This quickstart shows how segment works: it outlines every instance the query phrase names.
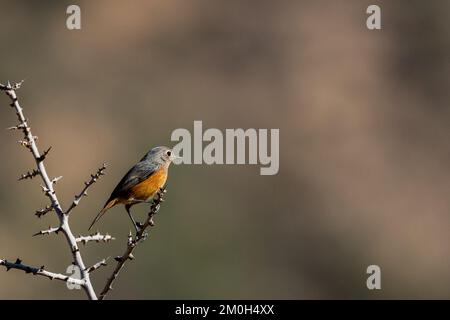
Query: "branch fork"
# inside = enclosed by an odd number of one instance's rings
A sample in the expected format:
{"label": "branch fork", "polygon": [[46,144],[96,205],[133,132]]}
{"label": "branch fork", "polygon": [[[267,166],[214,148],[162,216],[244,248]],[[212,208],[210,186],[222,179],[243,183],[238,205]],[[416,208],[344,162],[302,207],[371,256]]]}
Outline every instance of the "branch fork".
{"label": "branch fork", "polygon": [[10,107],[14,108],[19,122],[16,126],[7,129],[13,131],[22,131],[24,138],[18,142],[31,152],[36,164],[36,168],[29,171],[19,177],[19,181],[40,177],[42,181],[41,190],[51,203],[40,209],[36,210],[35,215],[40,218],[53,210],[60,221],[58,226],[39,231],[33,236],[63,233],[73,257],[73,264],[80,269],[81,279],[76,279],[70,276],[45,270],[44,266],[36,267],[23,264],[19,258],[14,262],[0,259],[0,266],[4,266],[8,272],[11,269],[21,270],[27,273],[78,285],[83,289],[90,300],[104,299],[108,292],[112,290],[112,286],[126,262],[134,259],[133,252],[138,245],[147,239],[148,235],[147,229],[155,225],[153,217],[158,212],[166,192],[166,188],[161,188],[153,200],[147,217],[144,223],[138,225],[138,230],[134,236],[130,231],[127,240],[127,246],[124,253],[114,259],[117,263],[112,273],[99,296],[97,297],[90,279],[90,273],[106,265],[107,258],[102,260],[89,267],[85,265],[78,246],[79,243],[98,242],[108,242],[115,239],[108,234],[103,235],[98,232],[87,236],[75,237],[69,225],[69,215],[82,199],[88,195],[88,190],[105,174],[106,164],[100,167],[97,172],[91,175],[90,180],[85,182],[83,188],[80,193],[76,195],[67,210],[63,209],[53,187],[61,180],[61,176],[51,179],[47,173],[44,162],[52,147],[48,147],[41,155],[36,142],[39,138],[31,133],[31,129],[20,105],[16,92],[21,86],[23,81],[13,84],[9,82],[5,85],[0,83],[0,91],[4,91],[11,101]]}

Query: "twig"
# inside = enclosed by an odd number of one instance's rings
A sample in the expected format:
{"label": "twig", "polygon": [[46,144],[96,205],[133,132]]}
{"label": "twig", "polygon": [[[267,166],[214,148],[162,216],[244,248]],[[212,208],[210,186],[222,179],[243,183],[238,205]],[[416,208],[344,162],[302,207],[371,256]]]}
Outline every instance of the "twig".
{"label": "twig", "polygon": [[9,81],[8,81],[7,85],[4,85],[0,83],[0,90],[15,90],[20,89],[21,85],[23,84],[24,80],[21,80],[21,81],[11,85]]}
{"label": "twig", "polygon": [[18,98],[15,91],[20,88],[23,81],[12,85],[8,81],[7,85],[0,84],[0,90],[4,91],[11,100],[10,106],[15,109],[19,124],[16,126],[23,132],[24,136],[23,142],[31,152],[35,160],[37,168],[38,174],[42,179],[43,183],[42,190],[43,188],[44,193],[49,199],[52,207],[56,213],[60,223],[59,230],[64,234],[73,257],[74,263],[79,269],[81,273],[81,280],[80,284],[86,293],[89,299],[96,300],[97,298],[81,255],[75,238],[69,225],[69,216],[65,214],[62,208],[54,190],[53,182],[49,178],[44,163],[45,158],[50,150],[50,148],[46,150],[43,154],[40,153],[36,143],[36,139],[31,130],[23,113],[23,110],[19,103]]}
{"label": "twig", "polygon": [[98,233],[87,236],[80,236],[76,238],[76,241],[85,244],[88,242],[94,241],[97,242],[108,242],[112,240],[114,240],[116,239],[108,234],[104,235],[102,235],[97,232]]}
{"label": "twig", "polygon": [[60,227],[50,227],[46,230],[43,230],[38,232],[33,235],[33,236],[44,235],[50,235],[52,233],[56,233],[56,234],[60,231]]}
{"label": "twig", "polygon": [[112,286],[126,262],[126,261],[134,259],[133,252],[139,243],[145,240],[149,236],[145,231],[148,227],[152,227],[155,225],[153,219],[154,215],[159,211],[160,205],[164,200],[163,197],[166,192],[166,188],[161,188],[156,195],[150,208],[150,211],[144,224],[139,226],[139,230],[134,238],[132,237],[131,232],[128,238],[127,247],[123,255],[115,258],[117,264],[112,274],[108,279],[103,289],[98,298],[99,300],[103,300],[110,290],[112,290]]}
{"label": "twig", "polygon": [[87,272],[90,273],[98,269],[103,266],[107,266],[107,265],[106,261],[110,258],[105,258],[107,259],[103,259],[103,260],[98,262],[92,266],[86,269]]}
{"label": "twig", "polygon": [[35,215],[39,218],[40,218],[47,213],[55,209],[52,206],[48,205],[46,207],[38,210],[36,210]]}
{"label": "twig", "polygon": [[22,260],[18,259],[13,263],[5,260],[0,259],[0,265],[5,267],[8,272],[11,269],[15,269],[24,271],[26,273],[30,273],[37,276],[41,276],[51,279],[49,280],[54,280],[54,279],[70,283],[77,285],[83,286],[85,285],[85,281],[81,279],[76,279],[62,274],[50,272],[45,270],[43,266],[39,267],[34,267],[22,264]]}
{"label": "twig", "polygon": [[60,180],[64,177],[60,176],[58,177],[57,177],[53,179],[52,179],[51,183],[52,181],[52,184],[56,185],[59,181]]}
{"label": "twig", "polygon": [[72,210],[78,205],[82,198],[88,196],[87,192],[90,187],[102,176],[106,174],[104,172],[106,169],[106,164],[103,164],[103,166],[99,168],[95,174],[91,174],[91,179],[87,182],[85,182],[85,185],[82,191],[77,195],[75,197],[70,207],[66,210],[66,215],[69,215]]}
{"label": "twig", "polygon": [[38,170],[34,169],[32,171],[28,171],[27,173],[20,175],[22,176],[18,179],[19,181],[27,179],[32,179],[38,175],[40,174]]}

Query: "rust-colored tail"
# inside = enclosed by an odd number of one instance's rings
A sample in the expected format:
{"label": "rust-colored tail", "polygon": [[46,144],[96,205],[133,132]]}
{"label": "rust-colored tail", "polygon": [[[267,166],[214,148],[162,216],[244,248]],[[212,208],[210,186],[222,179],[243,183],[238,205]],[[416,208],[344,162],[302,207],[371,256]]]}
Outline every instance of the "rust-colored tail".
{"label": "rust-colored tail", "polygon": [[113,200],[108,201],[105,205],[103,209],[98,213],[94,220],[91,224],[88,230],[90,230],[95,223],[104,215],[107,210],[111,208],[115,205],[117,204],[117,199],[113,199]]}

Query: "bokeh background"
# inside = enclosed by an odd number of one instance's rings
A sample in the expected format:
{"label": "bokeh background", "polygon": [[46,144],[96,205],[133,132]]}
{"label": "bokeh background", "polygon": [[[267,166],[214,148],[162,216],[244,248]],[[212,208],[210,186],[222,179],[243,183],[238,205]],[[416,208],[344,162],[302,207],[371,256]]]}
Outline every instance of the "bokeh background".
{"label": "bokeh background", "polygon": [[[87,234],[87,227],[119,179],[151,146],[172,144],[169,134],[178,127],[192,130],[193,120],[202,120],[205,128],[280,128],[280,170],[277,176],[259,176],[259,166],[182,165],[171,167],[167,199],[146,242],[136,250],[136,260],[126,266],[109,298],[119,299],[204,299],[211,298],[300,299],[450,298],[450,161],[449,142],[450,28],[450,1],[361,1],[235,1],[190,0],[98,1],[0,1],[0,82],[26,79],[19,95],[41,148],[54,146],[46,164],[51,176],[64,176],[56,190],[65,207],[99,165],[108,162],[108,175],[94,186],[70,219],[75,234]],[[38,220],[33,212],[47,203],[40,190],[39,180],[17,182],[18,175],[33,167],[32,157],[16,143],[21,135],[5,131],[0,136],[2,159],[0,169],[0,257],[12,260],[19,256],[27,263],[62,273],[72,260],[61,235],[33,239],[32,234],[57,222],[52,214]],[[34,278],[17,271],[0,271],[0,299],[85,299],[83,291],[68,291],[63,283]],[[123,208],[116,207],[99,223],[98,229],[117,237],[112,244],[87,244],[82,250],[86,265],[123,252],[130,224]],[[82,7],[82,31],[66,30],[66,7],[74,2]],[[366,27],[366,7],[374,3],[382,6],[382,31],[369,31]],[[375,263],[382,269],[382,291],[369,291],[366,287],[366,268]],[[14,125],[16,120],[5,95],[0,96],[0,129]],[[95,286],[99,292],[114,263],[92,275]],[[143,219],[147,208],[136,206],[134,212]]]}

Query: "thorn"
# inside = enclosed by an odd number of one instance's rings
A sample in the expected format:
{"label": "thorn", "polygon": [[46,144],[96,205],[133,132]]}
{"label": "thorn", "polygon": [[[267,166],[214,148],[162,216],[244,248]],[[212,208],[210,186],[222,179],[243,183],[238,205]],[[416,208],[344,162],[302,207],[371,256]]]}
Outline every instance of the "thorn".
{"label": "thorn", "polygon": [[42,185],[41,186],[42,192],[47,195],[50,195],[51,193],[51,191],[46,187]]}
{"label": "thorn", "polygon": [[13,86],[8,80],[7,84],[7,88],[5,89],[10,90],[15,90],[20,89],[21,85],[23,84],[24,80],[20,80],[22,81],[15,83]]}
{"label": "thorn", "polygon": [[54,232],[56,234],[58,234],[60,230],[60,228],[52,228],[50,225],[47,230],[42,230],[34,234],[33,233],[33,238],[34,236],[43,235],[49,235]]}
{"label": "thorn", "polygon": [[19,140],[18,143],[22,146],[28,148],[26,149],[30,149],[30,143],[28,141],[24,140]]}
{"label": "thorn", "polygon": [[52,148],[52,146],[50,146],[41,156],[37,158],[38,162],[40,162],[44,161],[46,157]]}
{"label": "thorn", "polygon": [[15,264],[21,264],[22,262],[22,260],[18,258],[17,257]]}
{"label": "thorn", "polygon": [[55,178],[52,180],[52,182],[55,186],[56,185],[58,181],[62,179],[63,177],[64,176],[60,176]]}
{"label": "thorn", "polygon": [[75,199],[72,204],[74,208],[75,207],[78,206],[78,205],[80,201],[80,197],[79,199],[76,195]]}
{"label": "thorn", "polygon": [[36,211],[35,215],[39,218],[40,218],[47,213],[53,210],[55,208],[52,206],[47,205],[45,208],[37,210]]}
{"label": "thorn", "polygon": [[21,123],[15,126],[9,127],[5,129],[10,131],[14,130],[30,130],[30,127],[28,127],[24,124],[28,121],[26,120],[25,119],[25,123]]}

